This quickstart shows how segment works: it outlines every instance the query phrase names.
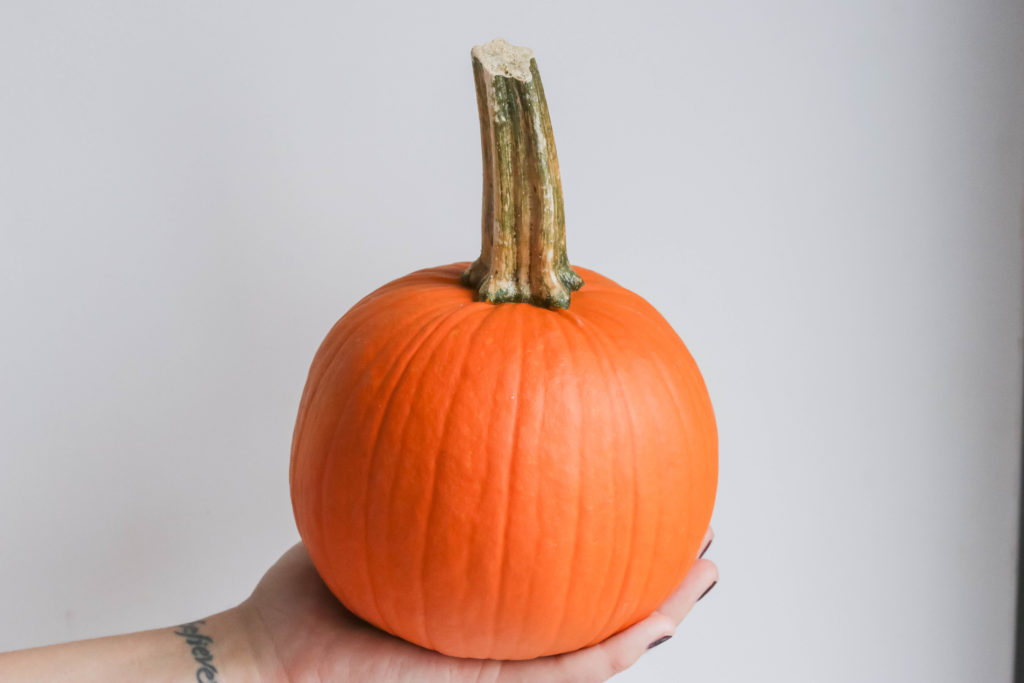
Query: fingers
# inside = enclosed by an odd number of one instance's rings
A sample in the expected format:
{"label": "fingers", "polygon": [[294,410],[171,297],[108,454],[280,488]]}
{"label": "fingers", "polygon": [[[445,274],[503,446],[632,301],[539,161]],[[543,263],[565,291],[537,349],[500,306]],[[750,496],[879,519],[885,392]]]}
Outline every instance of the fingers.
{"label": "fingers", "polygon": [[295,581],[297,576],[315,575],[316,571],[306,549],[303,544],[299,542],[286,551],[267,572],[264,579]]}
{"label": "fingers", "polygon": [[702,541],[701,545],[701,549],[698,555],[698,559],[703,558],[703,557],[709,549],[714,538],[714,533],[713,528],[709,527]]}
{"label": "fingers", "polygon": [[660,644],[671,638],[678,624],[662,613],[656,612],[651,616],[595,646],[594,648],[607,664],[609,676],[617,674],[632,666],[642,654],[656,643]]}
{"label": "fingers", "polygon": [[277,563],[279,565],[306,565],[311,563],[309,555],[303,543],[300,541],[293,546],[281,556]]}
{"label": "fingers", "polygon": [[[672,636],[680,623],[698,601],[718,581],[718,569],[712,561],[698,558],[680,585],[656,611],[644,620],[592,647],[561,656],[562,664],[572,670],[586,672],[584,680],[604,680],[628,668],[651,647],[659,645]],[[714,536],[713,531],[709,528],[702,545],[702,554],[707,550]]]}
{"label": "fingers", "polygon": [[671,621],[674,629],[685,617],[696,603],[718,580],[718,568],[712,561],[704,559],[699,559],[694,563],[689,572],[675,592],[661,605],[655,613],[663,615]]}

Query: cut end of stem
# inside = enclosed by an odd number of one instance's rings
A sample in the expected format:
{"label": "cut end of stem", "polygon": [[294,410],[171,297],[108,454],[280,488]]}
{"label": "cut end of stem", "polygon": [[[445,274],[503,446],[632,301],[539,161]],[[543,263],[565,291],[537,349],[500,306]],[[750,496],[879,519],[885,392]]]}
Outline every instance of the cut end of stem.
{"label": "cut end of stem", "polygon": [[558,162],[546,99],[532,49],[513,46],[500,38],[471,50],[480,121],[483,158],[482,254],[463,275],[463,282],[475,290],[477,300],[493,303],[522,302],[548,308],[568,308],[572,292],[580,288],[584,282],[571,267],[566,252],[564,212]]}
{"label": "cut end of stem", "polygon": [[533,51],[529,48],[511,45],[502,38],[496,38],[488,43],[474,47],[471,52],[472,57],[480,63],[485,72],[493,76],[498,75],[508,77],[527,82],[532,79],[530,63],[533,58]]}

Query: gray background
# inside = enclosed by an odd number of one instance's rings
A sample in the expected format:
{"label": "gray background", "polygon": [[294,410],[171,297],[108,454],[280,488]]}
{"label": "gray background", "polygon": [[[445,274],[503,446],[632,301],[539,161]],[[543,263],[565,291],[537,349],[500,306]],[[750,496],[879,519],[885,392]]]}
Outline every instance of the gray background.
{"label": "gray background", "polygon": [[665,3],[468,3],[38,2],[6,0],[0,12],[0,650],[183,622],[234,605],[296,536],[286,487],[291,428],[310,358],[328,327],[365,292],[412,269],[475,257],[479,244],[479,142],[468,48],[498,35],[535,48],[548,93],[564,181],[571,257],[649,298],[673,324],[701,364],[716,407],[721,435],[721,476],[713,551],[723,579],[670,643],[646,656],[622,681],[1010,681],[1020,446],[1024,137],[1024,3],[987,0]]}

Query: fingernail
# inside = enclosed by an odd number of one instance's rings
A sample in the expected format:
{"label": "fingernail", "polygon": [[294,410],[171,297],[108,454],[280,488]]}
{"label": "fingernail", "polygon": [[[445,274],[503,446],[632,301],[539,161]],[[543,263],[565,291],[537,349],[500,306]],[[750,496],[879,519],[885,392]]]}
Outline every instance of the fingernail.
{"label": "fingernail", "polygon": [[704,591],[698,599],[698,602],[710,592],[717,584],[717,580],[716,580]]}
{"label": "fingernail", "polygon": [[651,649],[660,645],[672,638],[672,635],[664,635],[649,644],[647,650]]}
{"label": "fingernail", "polygon": [[711,546],[713,539],[708,541],[708,543],[700,553],[698,557],[698,559],[704,558],[703,557]]}

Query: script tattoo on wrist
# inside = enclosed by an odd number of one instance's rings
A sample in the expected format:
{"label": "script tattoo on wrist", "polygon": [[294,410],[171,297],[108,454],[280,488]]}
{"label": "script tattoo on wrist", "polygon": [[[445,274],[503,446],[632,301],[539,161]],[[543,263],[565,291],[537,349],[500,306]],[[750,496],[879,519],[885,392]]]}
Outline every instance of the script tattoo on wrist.
{"label": "script tattoo on wrist", "polygon": [[197,683],[217,683],[217,670],[213,663],[213,655],[209,647],[214,642],[210,636],[199,633],[200,626],[206,624],[205,619],[178,626],[174,634],[183,637],[187,644],[191,646],[191,653],[198,666],[195,676]]}

